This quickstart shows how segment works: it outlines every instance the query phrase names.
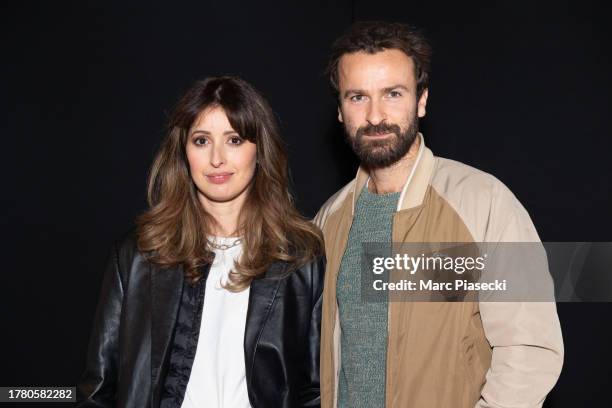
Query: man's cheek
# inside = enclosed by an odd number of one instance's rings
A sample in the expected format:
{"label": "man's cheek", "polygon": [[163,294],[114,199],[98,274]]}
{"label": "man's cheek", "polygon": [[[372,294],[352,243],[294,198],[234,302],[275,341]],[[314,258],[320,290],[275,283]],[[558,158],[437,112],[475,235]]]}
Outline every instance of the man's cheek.
{"label": "man's cheek", "polygon": [[355,137],[356,133],[357,129],[358,131],[358,126],[355,125],[353,121],[349,120],[345,120],[344,124],[345,128],[349,134],[353,137]]}
{"label": "man's cheek", "polygon": [[349,123],[351,122],[344,121],[343,123],[342,121],[342,126],[344,129],[347,135],[351,136],[352,138],[354,135],[354,131],[352,125]]}

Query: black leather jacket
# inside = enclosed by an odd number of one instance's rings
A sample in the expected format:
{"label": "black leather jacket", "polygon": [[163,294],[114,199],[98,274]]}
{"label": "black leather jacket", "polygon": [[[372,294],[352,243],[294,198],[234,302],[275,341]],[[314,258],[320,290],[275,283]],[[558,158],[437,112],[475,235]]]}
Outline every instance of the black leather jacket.
{"label": "black leather jacket", "polygon": [[[77,387],[77,407],[159,407],[161,394],[168,367],[172,336],[184,285],[183,267],[163,269],[146,261],[136,248],[134,237],[130,236],[121,243],[114,246],[104,278],[86,360],[86,368]],[[248,395],[252,408],[297,407],[320,407],[319,376],[319,353],[322,292],[325,264],[324,256],[292,272],[286,273],[286,266],[280,263],[271,265],[265,276],[251,283],[245,332],[244,349]]]}

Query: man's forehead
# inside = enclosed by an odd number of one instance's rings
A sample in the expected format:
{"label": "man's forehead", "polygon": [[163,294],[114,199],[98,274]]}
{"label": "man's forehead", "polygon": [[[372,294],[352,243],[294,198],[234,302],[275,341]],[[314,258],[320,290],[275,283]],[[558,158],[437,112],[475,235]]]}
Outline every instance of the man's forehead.
{"label": "man's forehead", "polygon": [[340,87],[344,89],[347,87],[365,89],[384,88],[399,84],[411,87],[415,85],[414,66],[411,58],[407,56],[404,52],[395,49],[391,49],[375,53],[358,52],[344,55],[340,59],[338,68]]}

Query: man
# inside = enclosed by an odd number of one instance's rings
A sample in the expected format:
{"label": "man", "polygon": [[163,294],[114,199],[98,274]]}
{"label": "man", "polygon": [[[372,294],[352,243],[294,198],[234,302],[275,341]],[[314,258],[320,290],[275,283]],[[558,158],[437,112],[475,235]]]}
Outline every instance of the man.
{"label": "man", "polygon": [[555,304],[551,302],[366,302],[361,298],[360,277],[361,245],[365,242],[540,242],[528,214],[511,192],[494,177],[463,164],[434,156],[418,131],[418,119],[426,114],[431,48],[419,33],[401,24],[370,22],[356,24],[335,42],[328,69],[331,83],[338,96],[338,120],[343,123],[350,144],[361,162],[356,178],[329,199],[314,219],[324,232],[328,264],[324,288],[321,345],[321,383],[322,407],[402,407],[540,407],[559,376],[563,359],[563,344]]}

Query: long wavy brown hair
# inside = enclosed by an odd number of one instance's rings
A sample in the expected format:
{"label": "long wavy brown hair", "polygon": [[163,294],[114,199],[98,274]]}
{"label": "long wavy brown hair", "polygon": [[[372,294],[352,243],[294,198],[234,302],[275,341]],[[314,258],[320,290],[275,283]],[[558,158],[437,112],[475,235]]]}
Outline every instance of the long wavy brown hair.
{"label": "long wavy brown hair", "polygon": [[211,263],[214,256],[206,236],[211,235],[216,221],[203,208],[199,202],[195,185],[190,174],[186,151],[189,130],[200,113],[208,108],[219,107],[224,110],[233,129],[243,138],[256,144],[257,167],[239,216],[237,233],[242,236],[243,253],[231,273],[226,288],[232,291],[239,291],[249,286],[252,280],[262,276],[273,262],[282,261],[296,268],[308,262],[323,251],[321,232],[296,210],[289,188],[287,157],[275,116],[265,98],[250,84],[235,76],[210,77],[195,83],[178,102],[170,118],[168,132],[151,167],[148,183],[148,195],[149,209],[136,219],[138,248],[150,262],[163,266],[182,265],[186,278],[193,284],[202,277],[201,267]]}

